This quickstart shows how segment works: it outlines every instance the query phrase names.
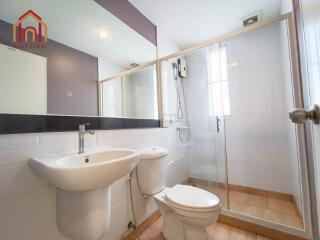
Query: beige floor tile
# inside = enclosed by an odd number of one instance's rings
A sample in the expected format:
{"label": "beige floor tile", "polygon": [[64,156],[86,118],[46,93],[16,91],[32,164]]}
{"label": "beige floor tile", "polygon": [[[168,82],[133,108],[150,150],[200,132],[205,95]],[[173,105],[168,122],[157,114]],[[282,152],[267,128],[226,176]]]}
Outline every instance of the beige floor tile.
{"label": "beige floor tile", "polygon": [[[272,239],[262,237],[230,226],[224,224],[218,223],[217,223],[208,227],[207,231],[209,236],[209,240],[270,240]],[[162,226],[163,222],[161,217],[160,219],[155,222],[151,227],[141,234],[141,240],[165,240],[165,239],[160,231],[158,231],[152,230],[161,228],[162,231]]]}
{"label": "beige floor tile", "polygon": [[250,196],[251,195],[243,192],[235,191],[231,190],[230,192],[229,190],[229,195],[230,201],[235,201],[239,202],[246,203],[249,201]]}
{"label": "beige floor tile", "polygon": [[163,218],[160,217],[159,219],[150,226],[150,230],[151,229],[155,231],[161,232],[163,228]]}
{"label": "beige floor tile", "polygon": [[283,221],[284,224],[295,227],[300,228],[302,228],[303,227],[302,222],[300,218],[300,217],[297,216],[287,215]]}
{"label": "beige floor tile", "polygon": [[[297,216],[289,216],[282,213],[277,212],[267,209],[265,212],[265,219],[270,221],[282,224],[294,226],[298,224],[297,219],[299,219]],[[294,219],[295,217],[296,219]]]}
{"label": "beige floor tile", "polygon": [[261,196],[250,194],[249,193],[249,197],[247,202],[248,204],[249,205],[262,208],[268,208],[268,201],[267,197]]}
{"label": "beige floor tile", "polygon": [[297,210],[295,204],[292,202],[278,199],[274,198],[268,198],[268,205],[269,209],[274,211],[283,213],[293,215],[298,215],[297,212]]}
{"label": "beige floor tile", "polygon": [[209,227],[208,226],[207,232],[208,230],[209,239],[212,240],[230,240],[231,227],[228,226],[223,224],[217,223],[213,225]]}
{"label": "beige floor tile", "polygon": [[245,203],[234,201],[230,201],[230,210],[243,213],[246,214],[247,214],[247,206],[249,206]]}
{"label": "beige floor tile", "polygon": [[255,240],[257,239],[257,235],[252,233],[247,232],[239,229],[233,228],[231,231],[230,235],[230,239],[243,240]]}
{"label": "beige floor tile", "polygon": [[218,223],[217,223],[212,226],[208,228],[208,232],[210,240],[256,240],[257,238],[258,237],[254,234],[226,225]]}
{"label": "beige floor tile", "polygon": [[300,228],[302,228],[302,224],[301,220],[299,216],[287,215],[283,213],[276,212],[271,210],[266,210],[265,217],[267,220],[278,223],[295,227]]}
{"label": "beige floor tile", "polygon": [[247,208],[247,214],[254,217],[260,218],[264,218],[266,209],[265,208],[255,207],[257,206],[248,205]]}
{"label": "beige floor tile", "polygon": [[273,239],[263,237],[261,236],[257,236],[257,240],[271,240]]}
{"label": "beige floor tile", "polygon": [[142,240],[160,240],[164,239],[161,232],[155,231],[149,228],[150,229],[148,229],[142,233],[140,237],[141,239]]}
{"label": "beige floor tile", "polygon": [[273,221],[278,223],[281,222],[283,215],[280,213],[273,211],[269,209],[266,209],[265,213],[264,218],[270,221]]}

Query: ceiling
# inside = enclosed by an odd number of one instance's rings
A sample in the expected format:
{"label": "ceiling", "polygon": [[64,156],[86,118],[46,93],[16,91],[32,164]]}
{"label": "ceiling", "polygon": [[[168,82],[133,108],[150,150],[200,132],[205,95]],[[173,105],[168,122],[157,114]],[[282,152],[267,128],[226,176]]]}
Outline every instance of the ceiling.
{"label": "ceiling", "polygon": [[[143,37],[114,16],[99,5],[93,0],[4,0],[0,0],[0,19],[12,23],[16,22],[19,16],[30,9],[40,15],[48,27],[48,37],[66,45],[124,67],[128,67],[132,62],[143,63],[156,59],[156,47]],[[102,30],[107,34],[104,38],[100,37],[100,33]]]}
{"label": "ceiling", "polygon": [[280,14],[281,0],[128,0],[156,25],[176,44],[181,48],[185,48],[198,43],[234,30],[241,27],[241,23],[240,18],[244,17],[256,11],[263,10],[263,20]]}

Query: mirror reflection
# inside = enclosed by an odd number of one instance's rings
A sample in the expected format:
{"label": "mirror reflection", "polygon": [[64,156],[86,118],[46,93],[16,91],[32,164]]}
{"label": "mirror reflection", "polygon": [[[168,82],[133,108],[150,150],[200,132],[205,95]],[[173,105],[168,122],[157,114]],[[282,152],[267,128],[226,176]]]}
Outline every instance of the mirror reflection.
{"label": "mirror reflection", "polygon": [[158,115],[157,94],[157,87],[156,64],[151,64],[153,65],[143,67],[128,74],[108,79],[102,82],[101,97],[101,112],[103,117],[116,117],[123,116],[127,118],[157,119]]}
{"label": "mirror reflection", "polygon": [[60,0],[53,1],[49,0],[40,1],[32,0],[22,1],[14,0],[1,3],[0,16],[0,70],[1,74],[0,105],[0,113],[23,114],[41,114],[95,116],[126,118],[153,119],[158,119],[157,100],[157,84],[155,63],[157,56],[157,48],[154,43],[137,32],[96,2],[91,0],[72,0],[68,1]]}

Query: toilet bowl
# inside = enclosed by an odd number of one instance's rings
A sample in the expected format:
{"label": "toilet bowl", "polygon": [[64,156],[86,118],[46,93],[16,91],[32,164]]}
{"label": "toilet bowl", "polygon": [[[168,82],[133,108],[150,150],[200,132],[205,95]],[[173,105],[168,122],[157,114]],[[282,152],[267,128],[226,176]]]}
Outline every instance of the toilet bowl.
{"label": "toilet bowl", "polygon": [[153,196],[155,199],[163,218],[163,235],[168,240],[208,240],[208,236],[206,228],[212,224],[216,223],[220,212],[220,201],[218,197],[211,193],[201,189],[191,186],[178,184],[171,188],[166,188],[161,192]]}
{"label": "toilet bowl", "polygon": [[209,225],[214,224],[218,219],[220,211],[220,201],[218,197],[211,193],[196,187],[178,184],[170,188],[165,187],[165,182],[168,159],[168,151],[165,149],[157,147],[153,147],[141,151],[140,161],[137,167],[139,188],[142,194],[146,196],[152,196],[155,200],[158,206],[164,221],[163,230],[163,234],[166,240],[208,240],[208,235],[206,229]]}

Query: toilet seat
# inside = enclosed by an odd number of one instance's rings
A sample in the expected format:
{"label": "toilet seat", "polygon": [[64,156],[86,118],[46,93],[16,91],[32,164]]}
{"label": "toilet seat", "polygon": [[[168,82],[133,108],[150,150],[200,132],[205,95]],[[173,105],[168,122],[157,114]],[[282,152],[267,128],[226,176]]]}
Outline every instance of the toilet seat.
{"label": "toilet seat", "polygon": [[209,192],[192,186],[178,184],[173,187],[165,190],[165,198],[167,203],[173,208],[179,210],[190,212],[202,213],[206,213],[218,210],[220,210],[220,201],[218,197],[213,194]]}

